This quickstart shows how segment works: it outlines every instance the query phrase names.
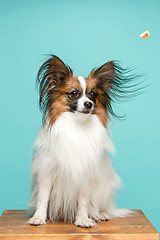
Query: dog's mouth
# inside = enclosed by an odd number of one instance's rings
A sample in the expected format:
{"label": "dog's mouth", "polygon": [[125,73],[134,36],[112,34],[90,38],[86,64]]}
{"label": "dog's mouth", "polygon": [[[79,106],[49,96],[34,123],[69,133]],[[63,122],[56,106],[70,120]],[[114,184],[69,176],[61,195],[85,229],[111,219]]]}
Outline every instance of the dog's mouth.
{"label": "dog's mouth", "polygon": [[86,110],[82,110],[84,111],[80,111],[80,113],[87,114],[91,114],[93,112]]}

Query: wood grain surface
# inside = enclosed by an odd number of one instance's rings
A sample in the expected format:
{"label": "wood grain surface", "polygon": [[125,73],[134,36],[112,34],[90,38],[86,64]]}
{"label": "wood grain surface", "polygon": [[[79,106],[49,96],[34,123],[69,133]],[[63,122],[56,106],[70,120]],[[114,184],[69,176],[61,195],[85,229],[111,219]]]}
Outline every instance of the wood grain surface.
{"label": "wood grain surface", "polygon": [[83,228],[77,227],[72,224],[66,224],[62,222],[54,223],[49,222],[45,225],[37,226],[30,226],[27,222],[28,219],[26,210],[5,210],[2,215],[0,221],[0,240],[26,240],[30,239],[37,240],[46,240],[50,239],[63,240],[97,240],[95,239],[104,240],[159,240],[159,234],[143,213],[141,210],[134,210],[134,212],[131,216],[124,218],[119,218],[113,219],[109,221],[98,223],[95,227],[91,228]]}

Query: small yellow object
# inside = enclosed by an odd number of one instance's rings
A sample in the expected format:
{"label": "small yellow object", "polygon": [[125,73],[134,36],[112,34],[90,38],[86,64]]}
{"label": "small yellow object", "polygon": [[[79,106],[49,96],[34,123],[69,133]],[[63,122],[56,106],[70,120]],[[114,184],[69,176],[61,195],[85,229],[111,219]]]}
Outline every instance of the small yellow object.
{"label": "small yellow object", "polygon": [[150,34],[148,30],[147,30],[141,34],[140,37],[144,39],[147,39],[150,35]]}

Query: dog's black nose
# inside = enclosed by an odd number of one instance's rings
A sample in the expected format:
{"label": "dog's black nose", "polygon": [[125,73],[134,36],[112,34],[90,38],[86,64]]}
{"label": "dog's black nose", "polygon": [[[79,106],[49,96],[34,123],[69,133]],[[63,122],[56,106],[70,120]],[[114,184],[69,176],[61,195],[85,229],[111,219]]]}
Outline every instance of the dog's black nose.
{"label": "dog's black nose", "polygon": [[91,109],[92,107],[92,102],[86,101],[88,102],[84,102],[84,106],[88,109]]}

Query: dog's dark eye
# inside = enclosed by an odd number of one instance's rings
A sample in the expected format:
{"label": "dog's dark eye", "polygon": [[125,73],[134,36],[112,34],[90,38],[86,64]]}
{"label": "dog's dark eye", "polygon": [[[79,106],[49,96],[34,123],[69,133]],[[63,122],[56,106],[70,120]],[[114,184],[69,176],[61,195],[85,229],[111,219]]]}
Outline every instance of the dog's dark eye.
{"label": "dog's dark eye", "polygon": [[79,96],[79,92],[75,90],[71,92],[70,95],[70,96],[75,98]]}
{"label": "dog's dark eye", "polygon": [[96,96],[96,92],[92,90],[90,93],[91,97],[95,97]]}

